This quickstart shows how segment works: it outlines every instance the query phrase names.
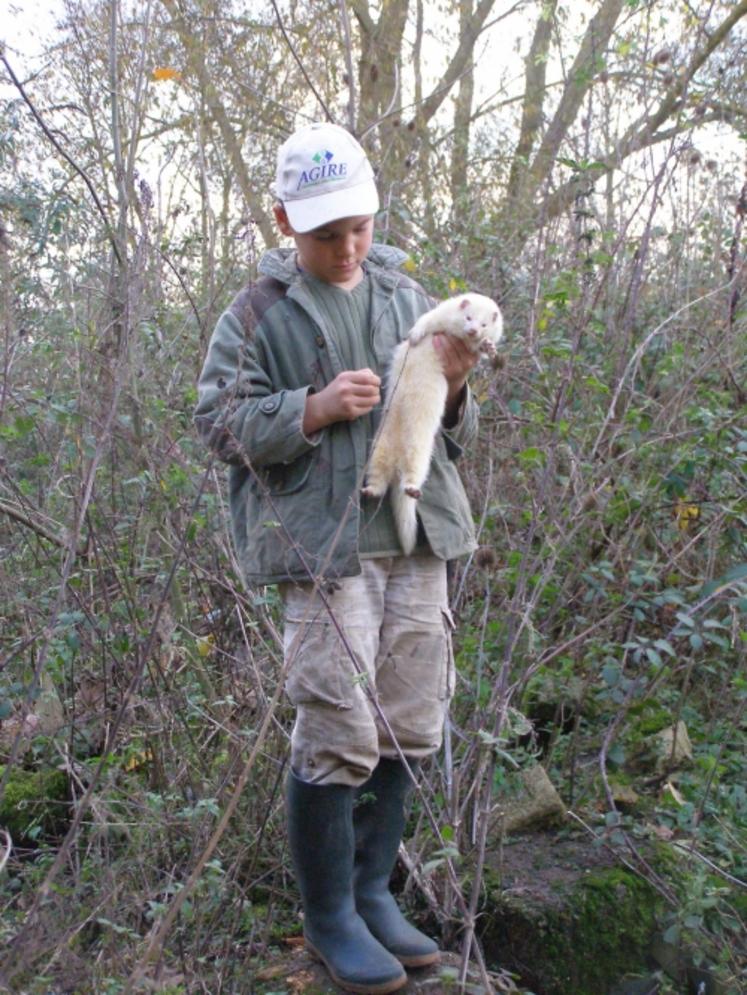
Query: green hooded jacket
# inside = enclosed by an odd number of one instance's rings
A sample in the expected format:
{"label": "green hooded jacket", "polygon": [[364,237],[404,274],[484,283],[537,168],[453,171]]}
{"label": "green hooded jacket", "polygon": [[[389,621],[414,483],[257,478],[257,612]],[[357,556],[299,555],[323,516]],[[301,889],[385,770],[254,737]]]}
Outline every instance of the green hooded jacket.
{"label": "green hooded jacket", "polygon": [[[310,391],[319,391],[343,371],[341,359],[295,263],[294,249],[274,249],[265,254],[259,264],[260,279],[240,292],[215,326],[199,381],[195,423],[202,438],[219,459],[229,463],[229,498],[234,543],[245,579],[251,585],[310,579],[321,574],[325,579],[358,574],[359,494],[370,444],[363,419],[334,423],[309,438],[301,431],[306,397]],[[440,432],[417,512],[434,555],[448,561],[475,549],[473,523],[466,495],[454,462],[477,431],[477,406],[468,389],[457,426]],[[372,343],[382,374],[394,347],[433,302],[420,286],[397,269],[407,256],[396,248],[374,244],[364,265],[372,283]]]}

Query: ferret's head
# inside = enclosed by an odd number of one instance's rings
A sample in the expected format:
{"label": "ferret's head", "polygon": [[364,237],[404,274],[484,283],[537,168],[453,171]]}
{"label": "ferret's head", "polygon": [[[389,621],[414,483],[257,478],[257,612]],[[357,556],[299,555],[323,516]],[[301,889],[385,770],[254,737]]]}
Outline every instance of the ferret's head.
{"label": "ferret's head", "polygon": [[470,294],[461,299],[459,306],[463,320],[463,333],[468,344],[476,350],[482,341],[488,340],[496,344],[501,338],[503,333],[500,309],[490,298],[477,294]]}

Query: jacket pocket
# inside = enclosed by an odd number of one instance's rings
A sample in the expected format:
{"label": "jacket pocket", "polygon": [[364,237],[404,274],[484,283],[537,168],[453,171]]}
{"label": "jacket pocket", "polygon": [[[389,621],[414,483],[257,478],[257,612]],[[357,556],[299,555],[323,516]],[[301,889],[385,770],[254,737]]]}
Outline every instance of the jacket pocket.
{"label": "jacket pocket", "polygon": [[272,496],[282,496],[292,494],[303,488],[307,482],[310,473],[313,460],[314,452],[311,451],[287,464],[280,463],[271,465],[266,468],[264,474],[266,486]]}

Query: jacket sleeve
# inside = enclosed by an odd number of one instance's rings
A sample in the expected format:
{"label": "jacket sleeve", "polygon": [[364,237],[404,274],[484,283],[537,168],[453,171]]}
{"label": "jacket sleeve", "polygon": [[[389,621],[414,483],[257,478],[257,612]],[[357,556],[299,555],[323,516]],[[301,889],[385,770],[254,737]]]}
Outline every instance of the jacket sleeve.
{"label": "jacket sleeve", "polygon": [[470,389],[469,384],[465,384],[465,394],[460,407],[458,419],[455,425],[441,429],[446,447],[446,451],[449,459],[455,460],[462,456],[465,449],[469,447],[477,435],[478,423],[478,405]]}
{"label": "jacket sleeve", "polygon": [[321,442],[321,433],[309,439],[302,430],[306,398],[312,386],[295,389],[275,389],[262,363],[262,352],[253,329],[247,330],[233,308],[229,309],[220,318],[213,333],[198,384],[198,402],[194,414],[195,425],[203,441],[222,461],[239,464],[246,457],[255,466],[292,462]]}

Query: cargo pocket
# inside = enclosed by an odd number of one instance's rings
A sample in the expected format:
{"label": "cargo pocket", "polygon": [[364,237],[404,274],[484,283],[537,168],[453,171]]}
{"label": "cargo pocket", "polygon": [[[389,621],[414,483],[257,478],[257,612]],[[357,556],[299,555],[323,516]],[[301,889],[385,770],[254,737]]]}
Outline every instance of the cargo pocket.
{"label": "cargo pocket", "polygon": [[352,707],[352,666],[334,625],[323,618],[309,619],[287,617],[284,629],[284,651],[286,659],[292,654],[292,661],[287,675],[285,689],[291,703],[295,705],[317,703],[329,705],[339,709],[348,709]]}
{"label": "cargo pocket", "polygon": [[403,749],[436,748],[440,742],[444,717],[450,694],[449,661],[450,651],[446,623],[424,631],[402,632],[381,664],[377,676],[377,689],[381,706]]}

